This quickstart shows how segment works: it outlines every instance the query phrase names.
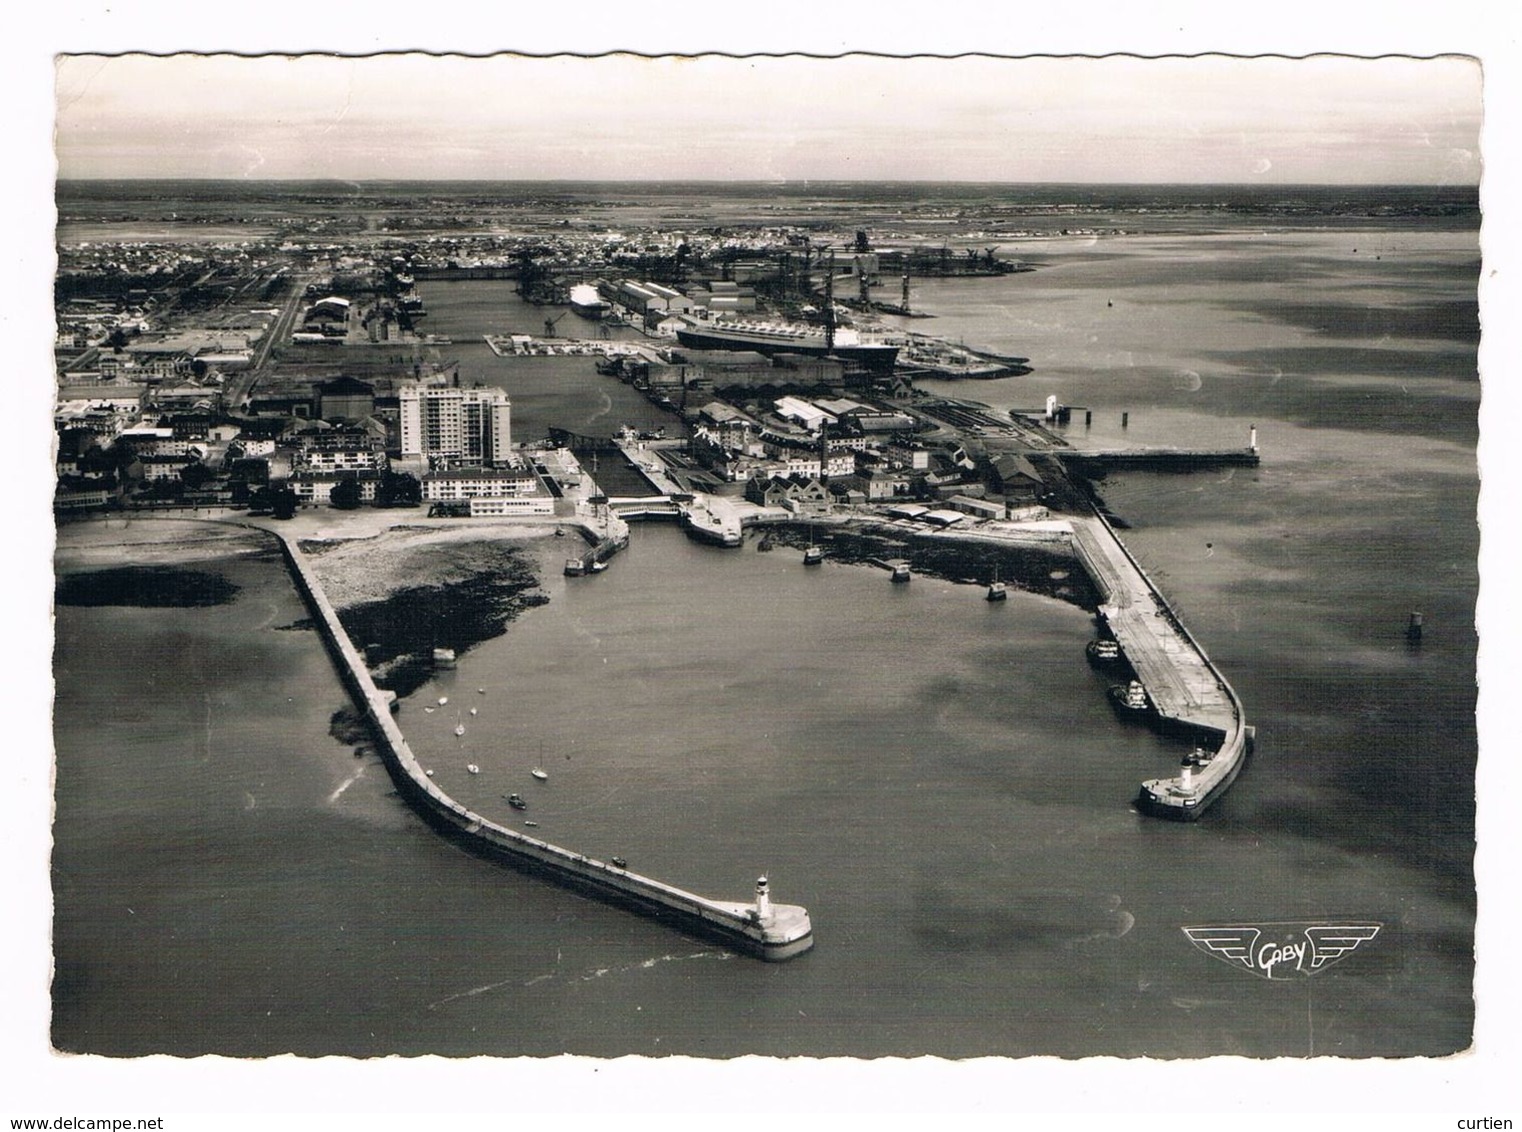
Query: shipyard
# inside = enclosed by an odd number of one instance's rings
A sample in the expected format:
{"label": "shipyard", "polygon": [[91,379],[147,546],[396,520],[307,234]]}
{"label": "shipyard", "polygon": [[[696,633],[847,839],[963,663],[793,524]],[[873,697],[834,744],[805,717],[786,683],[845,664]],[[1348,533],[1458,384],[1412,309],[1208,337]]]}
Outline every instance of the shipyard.
{"label": "shipyard", "polygon": [[[109,181],[63,177],[57,185],[54,483],[60,963],[53,1043],[76,1052],[355,1055],[1187,1056],[1451,1053],[1465,1042],[1472,770],[1471,488],[1477,194],[1464,186],[1032,185],[975,181]],[[1261,987],[1193,944],[1182,925],[1310,922],[1385,925],[1316,984],[1317,1004],[1251,998]],[[158,1020],[116,1029],[108,1018],[161,990],[164,939],[208,940]],[[123,991],[98,983],[107,943],[124,954]],[[268,972],[265,986],[225,989],[243,966]],[[374,994],[376,1025],[341,1005]]]}

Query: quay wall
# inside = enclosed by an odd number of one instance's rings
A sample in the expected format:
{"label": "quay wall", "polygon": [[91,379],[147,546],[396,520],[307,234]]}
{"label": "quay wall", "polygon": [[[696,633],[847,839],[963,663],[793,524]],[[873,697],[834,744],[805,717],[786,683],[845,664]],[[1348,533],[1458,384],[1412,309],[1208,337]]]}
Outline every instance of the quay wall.
{"label": "quay wall", "polygon": [[1058,450],[1052,454],[1080,474],[1094,477],[1110,470],[1190,471],[1230,467],[1259,467],[1261,455],[1254,449],[1197,450],[1151,449],[1142,448],[1107,452],[1086,452],[1071,450]]}
{"label": "quay wall", "polygon": [[[1148,780],[1143,783],[1137,800],[1143,809],[1155,815],[1182,821],[1195,820],[1234,783],[1253,745],[1254,729],[1246,724],[1244,708],[1237,693],[1177,615],[1170,604],[1098,509],[1093,507],[1093,516],[1107,537],[1116,545],[1127,563],[1155,599],[1160,612],[1216,680],[1231,705],[1231,725],[1225,730],[1186,719],[1163,718],[1163,722],[1181,725],[1198,735],[1208,732],[1219,736],[1219,746],[1208,766],[1181,778]],[[1073,552],[1109,605],[1115,598],[1114,581],[1106,564],[1093,560],[1076,533],[1072,540]]]}
{"label": "quay wall", "polygon": [[689,934],[718,941],[745,954],[776,961],[802,953],[812,946],[811,924],[804,908],[790,905],[770,905],[769,914],[761,917],[755,904],[716,901],[501,826],[459,804],[434,784],[411,750],[381,691],[377,688],[300,549],[280,531],[275,533],[297,587],[314,616],[344,681],[371,726],[381,754],[400,792],[431,824],[481,855],[504,861],[610,903],[658,918]]}

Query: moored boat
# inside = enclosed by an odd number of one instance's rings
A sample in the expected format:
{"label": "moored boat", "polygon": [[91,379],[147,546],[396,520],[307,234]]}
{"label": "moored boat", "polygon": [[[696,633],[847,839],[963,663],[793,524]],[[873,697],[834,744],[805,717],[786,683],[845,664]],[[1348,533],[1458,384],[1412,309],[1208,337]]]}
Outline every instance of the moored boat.
{"label": "moored boat", "polygon": [[512,793],[507,796],[507,800],[510,806],[519,810],[523,810],[527,808],[527,803],[519,793]]}
{"label": "moored boat", "polygon": [[611,311],[611,303],[601,297],[597,287],[590,284],[577,284],[569,290],[569,306],[579,316],[596,321],[605,317]]}
{"label": "moored boat", "polygon": [[1133,680],[1124,685],[1113,685],[1109,692],[1112,702],[1117,709],[1129,713],[1138,713],[1150,711],[1151,705],[1144,686],[1140,681]]}
{"label": "moored boat", "polygon": [[1086,654],[1090,662],[1096,665],[1118,664],[1124,659],[1118,642],[1112,639],[1102,638],[1090,641],[1086,647]]}
{"label": "moored boat", "polygon": [[532,777],[540,781],[547,781],[548,777],[548,773],[540,767],[535,767],[530,772]]}
{"label": "moored boat", "polygon": [[582,576],[585,572],[585,566],[583,560],[579,558],[570,558],[566,560],[564,568],[564,574],[569,577]]}
{"label": "moored boat", "polygon": [[817,545],[810,545],[805,549],[802,562],[806,565],[816,565],[821,563],[824,559],[824,553],[823,548]]}
{"label": "moored boat", "polygon": [[906,583],[911,580],[912,574],[908,563],[897,563],[892,568],[890,581],[894,583]]}
{"label": "moored boat", "polygon": [[996,571],[993,579],[988,588],[985,599],[990,602],[999,602],[1007,600],[1007,586],[999,579]]}
{"label": "moored boat", "polygon": [[693,349],[755,351],[768,356],[781,352],[817,357],[834,356],[854,367],[884,376],[891,375],[900,349],[897,344],[865,337],[853,329],[837,328],[832,336],[817,327],[786,326],[780,324],[683,316],[683,324],[676,329],[677,340],[683,346]]}

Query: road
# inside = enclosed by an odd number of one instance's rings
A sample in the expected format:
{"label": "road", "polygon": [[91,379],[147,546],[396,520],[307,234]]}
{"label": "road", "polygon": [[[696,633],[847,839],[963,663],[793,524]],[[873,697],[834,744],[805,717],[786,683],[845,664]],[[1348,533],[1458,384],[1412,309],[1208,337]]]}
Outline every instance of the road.
{"label": "road", "polygon": [[273,349],[278,344],[288,341],[296,319],[305,304],[306,287],[316,276],[310,273],[297,273],[292,275],[292,290],[279,314],[256,346],[248,368],[232,377],[224,389],[224,403],[231,409],[236,411],[245,407],[254,388],[263,377],[268,376]]}

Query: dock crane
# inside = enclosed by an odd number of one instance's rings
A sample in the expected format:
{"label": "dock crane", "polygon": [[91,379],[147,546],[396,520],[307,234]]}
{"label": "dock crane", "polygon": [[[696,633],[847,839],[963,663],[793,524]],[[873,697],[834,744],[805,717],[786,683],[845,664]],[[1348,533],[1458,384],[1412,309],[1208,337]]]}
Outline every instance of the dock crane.
{"label": "dock crane", "polygon": [[568,312],[563,310],[557,315],[545,319],[544,324],[545,337],[555,337],[557,323],[564,318]]}

